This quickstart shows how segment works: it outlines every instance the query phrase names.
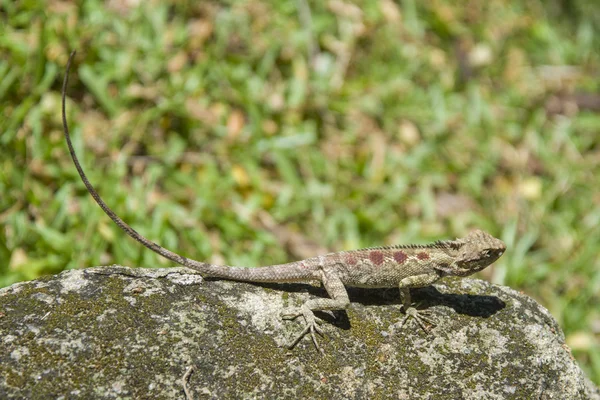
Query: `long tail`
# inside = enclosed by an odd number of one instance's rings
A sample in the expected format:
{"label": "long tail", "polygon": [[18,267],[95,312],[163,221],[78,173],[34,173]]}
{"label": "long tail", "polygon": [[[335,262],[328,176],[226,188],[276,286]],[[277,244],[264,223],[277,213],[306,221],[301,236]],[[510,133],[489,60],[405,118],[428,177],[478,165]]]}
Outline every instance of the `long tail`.
{"label": "long tail", "polygon": [[[173,252],[151,241],[140,234],[120,218],[102,199],[88,179],[81,166],[72,144],[66,117],[66,91],[71,63],[76,53],[74,50],[70,55],[67,65],[62,88],[62,117],[64,132],[70,155],[81,178],[88,191],[104,212],[128,235],[149,249],[166,258],[181,265],[195,269],[201,272],[204,276],[243,281],[263,282],[300,281],[312,278],[312,274],[298,263],[294,263],[254,268],[235,267],[215,265],[190,259]],[[285,276],[289,279],[277,279]]]}

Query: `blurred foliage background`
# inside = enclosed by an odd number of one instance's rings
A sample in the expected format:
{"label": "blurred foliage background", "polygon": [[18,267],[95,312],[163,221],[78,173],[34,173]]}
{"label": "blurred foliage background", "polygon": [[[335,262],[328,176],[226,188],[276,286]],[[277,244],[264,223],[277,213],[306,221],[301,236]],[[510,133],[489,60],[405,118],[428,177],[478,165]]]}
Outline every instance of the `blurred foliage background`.
{"label": "blurred foliage background", "polygon": [[509,245],[506,254],[480,277],[526,292],[548,308],[563,328],[575,356],[595,382],[600,384],[600,86],[600,6],[588,1],[433,0],[429,1],[223,1],[150,0],[22,1],[0,0],[0,286],[69,269],[115,263],[132,266],[157,267],[172,265],[125,236],[102,212],[85,190],[68,155],[60,123],[60,87],[69,51],[78,49],[68,89],[68,111],[74,141],[88,175],[108,204],[139,232],[173,250],[199,260],[250,266],[285,262],[329,251],[398,243],[423,242],[461,236],[477,226],[501,238]]}

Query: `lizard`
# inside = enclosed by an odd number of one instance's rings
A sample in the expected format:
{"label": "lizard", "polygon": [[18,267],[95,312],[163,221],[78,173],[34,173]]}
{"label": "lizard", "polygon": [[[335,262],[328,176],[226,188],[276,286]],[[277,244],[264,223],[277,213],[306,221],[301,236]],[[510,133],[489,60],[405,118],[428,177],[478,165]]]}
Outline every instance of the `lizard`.
{"label": "lizard", "polygon": [[292,348],[305,336],[309,334],[316,348],[321,352],[315,333],[323,335],[314,311],[344,310],[351,304],[346,287],[383,288],[399,288],[405,316],[399,323],[401,329],[409,318],[414,319],[423,330],[428,331],[425,323],[435,326],[429,311],[419,311],[412,305],[410,289],[428,286],[446,276],[465,277],[486,268],[498,259],[506,249],[504,242],[481,230],[474,230],[462,239],[441,240],[434,243],[421,245],[392,245],[331,253],[289,263],[258,267],[241,267],[210,264],[185,257],[165,248],[141,235],[117,215],[103,200],[88,179],[79,161],[72,144],[66,117],[66,92],[70,67],[76,51],[72,51],[68,61],[62,87],[62,118],[64,134],[70,155],[80,177],[91,196],[112,221],[128,235],[164,258],[198,271],[204,277],[259,283],[321,283],[330,298],[314,298],[307,301],[300,307],[283,314],[284,319],[303,317],[306,326],[287,347]]}

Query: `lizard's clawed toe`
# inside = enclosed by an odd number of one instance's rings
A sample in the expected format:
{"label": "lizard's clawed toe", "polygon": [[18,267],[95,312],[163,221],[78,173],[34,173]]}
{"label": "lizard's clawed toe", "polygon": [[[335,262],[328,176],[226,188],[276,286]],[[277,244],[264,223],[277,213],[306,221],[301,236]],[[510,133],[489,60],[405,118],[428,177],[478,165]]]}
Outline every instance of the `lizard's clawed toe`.
{"label": "lizard's clawed toe", "polygon": [[319,352],[324,353],[324,352],[319,345],[315,333],[324,336],[325,335],[324,331],[319,327],[320,321],[316,319],[313,312],[309,309],[302,309],[298,312],[288,313],[283,314],[281,318],[288,320],[292,320],[302,316],[306,323],[304,328],[288,346],[289,349],[293,349],[299,342],[302,338],[308,334],[310,334],[313,343]]}
{"label": "lizard's clawed toe", "polygon": [[297,312],[291,313],[285,313],[281,314],[281,318],[285,320],[293,320],[303,315],[302,312]]}
{"label": "lizard's clawed toe", "polygon": [[[399,324],[393,324],[398,325],[398,329],[402,329],[406,322],[410,319],[414,319],[423,330],[428,334],[431,328],[436,326],[435,322],[430,318],[426,316],[432,315],[430,311],[419,311],[414,307],[408,307],[405,312],[406,314],[405,316]],[[430,324],[430,328],[426,327],[425,323]]]}

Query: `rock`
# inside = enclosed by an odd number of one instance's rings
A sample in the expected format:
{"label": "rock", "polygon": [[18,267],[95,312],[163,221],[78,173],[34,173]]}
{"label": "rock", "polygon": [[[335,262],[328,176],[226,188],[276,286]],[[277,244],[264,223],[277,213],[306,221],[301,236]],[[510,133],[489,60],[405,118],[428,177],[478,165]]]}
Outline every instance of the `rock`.
{"label": "rock", "polygon": [[279,315],[286,306],[297,306],[311,296],[326,296],[322,289],[304,285],[262,285],[202,279],[196,272],[183,268],[159,269],[132,269],[116,266],[69,271],[34,281],[16,284],[0,290],[0,399],[60,398],[185,399],[182,377],[191,365],[194,371],[185,379],[193,398],[284,398],[371,399],[381,398],[422,399],[600,399],[600,392],[588,381],[571,356],[559,326],[549,313],[532,299],[509,288],[493,285],[479,280],[448,278],[431,287],[413,291],[414,296],[439,322],[429,335],[411,324],[395,334],[389,327],[402,318],[397,290],[350,289],[352,304],[346,313],[320,314],[325,320],[322,326],[329,336],[320,340],[326,355],[318,353],[307,336],[293,351],[284,348],[302,328],[301,321],[282,321]]}

